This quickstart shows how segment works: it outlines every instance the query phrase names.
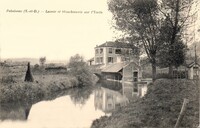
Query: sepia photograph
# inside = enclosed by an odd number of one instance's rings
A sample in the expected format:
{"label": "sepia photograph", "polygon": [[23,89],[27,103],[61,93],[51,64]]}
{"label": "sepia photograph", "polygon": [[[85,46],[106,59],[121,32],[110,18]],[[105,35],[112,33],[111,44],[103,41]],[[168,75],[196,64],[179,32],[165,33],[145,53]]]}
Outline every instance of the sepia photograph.
{"label": "sepia photograph", "polygon": [[0,128],[200,128],[200,9],[200,0],[55,0],[0,0]]}

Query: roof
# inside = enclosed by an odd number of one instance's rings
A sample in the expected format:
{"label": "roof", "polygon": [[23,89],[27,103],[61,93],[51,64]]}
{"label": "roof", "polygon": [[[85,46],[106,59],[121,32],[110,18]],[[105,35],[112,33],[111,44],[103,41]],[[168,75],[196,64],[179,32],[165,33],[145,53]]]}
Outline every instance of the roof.
{"label": "roof", "polygon": [[131,48],[130,45],[131,44],[120,42],[115,42],[109,41],[107,42],[102,44],[98,46],[96,46],[96,48],[103,47],[110,47],[123,48]]}
{"label": "roof", "polygon": [[194,60],[185,60],[185,63],[182,65],[187,67],[190,68],[196,65],[199,66],[200,66],[197,62],[196,64]]}
{"label": "roof", "polygon": [[94,61],[94,57],[90,59],[89,58],[88,62]]}
{"label": "roof", "polygon": [[128,63],[126,63],[125,67],[129,65],[131,63],[135,64],[133,65],[136,66],[137,68],[141,68],[141,66],[137,63],[134,61],[132,60]]}
{"label": "roof", "polygon": [[118,72],[125,67],[132,63],[138,68],[140,68],[140,66],[136,63],[132,61],[131,62],[125,63],[124,62],[120,63],[114,63],[107,66],[103,69],[102,68],[102,72],[116,73]]}
{"label": "roof", "polygon": [[199,66],[199,64],[194,62],[191,63],[187,66],[190,68],[194,66]]}
{"label": "roof", "polygon": [[103,72],[116,73],[120,71],[123,67],[124,65],[125,67],[125,63],[113,63],[115,64],[111,64],[105,67],[102,71]]}

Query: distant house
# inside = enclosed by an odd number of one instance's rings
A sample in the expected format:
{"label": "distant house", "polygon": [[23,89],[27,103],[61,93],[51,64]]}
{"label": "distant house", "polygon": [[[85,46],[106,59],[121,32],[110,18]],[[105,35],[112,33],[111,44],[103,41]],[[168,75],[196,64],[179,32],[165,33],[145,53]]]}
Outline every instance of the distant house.
{"label": "distant house", "polygon": [[200,65],[194,62],[190,63],[187,67],[188,67],[188,79],[197,79],[199,76],[199,69]]}
{"label": "distant house", "polygon": [[95,65],[94,61],[94,57],[92,58],[87,61],[87,62],[89,66],[94,65]]}
{"label": "distant house", "polygon": [[49,63],[51,64],[46,64],[45,66],[45,70],[52,73],[66,73],[67,72],[67,68],[64,64],[60,63]]}
{"label": "distant house", "polygon": [[[189,61],[187,60],[184,64],[176,68],[174,66],[173,71],[173,76],[171,77],[176,78],[185,78],[193,80],[191,79],[197,79],[199,76],[199,69],[200,65],[199,64],[194,62],[195,61]],[[167,68],[158,68],[157,73],[160,74],[167,74],[169,69]]]}

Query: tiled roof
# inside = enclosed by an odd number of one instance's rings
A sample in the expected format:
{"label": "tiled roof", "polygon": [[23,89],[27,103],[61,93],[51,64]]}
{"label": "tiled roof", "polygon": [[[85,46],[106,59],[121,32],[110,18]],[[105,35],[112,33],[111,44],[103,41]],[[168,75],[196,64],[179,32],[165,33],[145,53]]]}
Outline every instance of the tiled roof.
{"label": "tiled roof", "polygon": [[125,62],[120,63],[116,63],[110,64],[104,68],[103,67],[102,72],[116,73],[120,71],[122,69],[130,64],[135,64],[133,65],[137,68],[141,68],[138,64],[133,61],[129,62],[123,63]]}
{"label": "tiled roof", "polygon": [[113,42],[109,41],[109,42],[104,43],[98,46],[96,46],[96,48],[101,47],[110,47],[123,48],[130,48],[130,44],[121,42]]}
{"label": "tiled roof", "polygon": [[102,71],[103,72],[116,73],[120,71],[123,67],[124,65],[125,67],[125,63],[113,63],[115,64],[111,64],[105,67]]}

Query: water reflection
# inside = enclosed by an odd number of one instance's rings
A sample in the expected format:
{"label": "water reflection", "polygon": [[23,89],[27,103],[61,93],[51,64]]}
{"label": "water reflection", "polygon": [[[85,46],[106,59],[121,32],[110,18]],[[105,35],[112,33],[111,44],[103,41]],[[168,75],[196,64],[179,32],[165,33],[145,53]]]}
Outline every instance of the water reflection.
{"label": "water reflection", "polygon": [[92,121],[106,114],[110,113],[118,107],[127,105],[130,100],[134,100],[144,95],[147,88],[147,86],[142,84],[125,83],[102,81],[95,86],[80,88],[75,88],[60,92],[48,95],[43,98],[33,102],[32,104],[25,103],[0,104],[0,127],[7,128],[13,127],[16,128],[28,127],[31,128],[56,128],[54,127],[65,128],[86,127],[90,127]]}
{"label": "water reflection", "polygon": [[82,106],[85,105],[86,102],[89,98],[93,91],[94,87],[92,86],[90,87],[85,87],[79,88],[75,88],[70,91],[70,94],[69,94],[72,101],[75,105],[77,104]]}
{"label": "water reflection", "polygon": [[123,87],[122,91],[123,90],[122,94],[126,96],[127,98],[131,100],[135,100],[142,97],[146,94],[147,90],[147,85],[144,81],[144,83],[140,82],[142,83],[122,83],[122,89]]}
{"label": "water reflection", "polygon": [[121,107],[127,105],[127,103],[131,100],[136,100],[139,98],[143,97],[146,93],[147,89],[147,85],[145,82],[141,83],[130,83],[122,82],[124,83],[116,82],[106,81],[102,81],[98,83],[97,84],[98,88],[95,91],[94,96],[95,94],[94,104],[96,109],[99,109],[106,113],[110,113],[118,107],[120,106]]}
{"label": "water reflection", "polygon": [[119,92],[108,89],[103,87],[99,87],[99,88],[95,90],[95,97],[94,102],[96,110],[97,109],[99,109],[106,113],[110,113],[118,106],[123,106],[127,104],[128,102],[128,100],[126,96],[124,96]]}
{"label": "water reflection", "polygon": [[2,121],[7,120],[11,120],[16,121],[14,120],[26,121],[28,118],[30,110],[31,110],[32,104],[35,104],[41,101],[50,101],[63,96],[69,95],[69,96],[74,105],[78,104],[82,106],[84,105],[89,98],[93,91],[94,87],[90,86],[92,87],[74,88],[73,88],[69,90],[57,92],[53,94],[49,95],[48,95],[42,99],[36,99],[36,101],[31,101],[34,103],[24,103],[18,102],[12,103],[0,104],[0,120]]}
{"label": "water reflection", "polygon": [[30,110],[32,106],[32,104],[24,103],[9,103],[7,104],[1,104],[0,107],[0,120],[4,121],[5,120],[19,120],[23,121],[27,120]]}

